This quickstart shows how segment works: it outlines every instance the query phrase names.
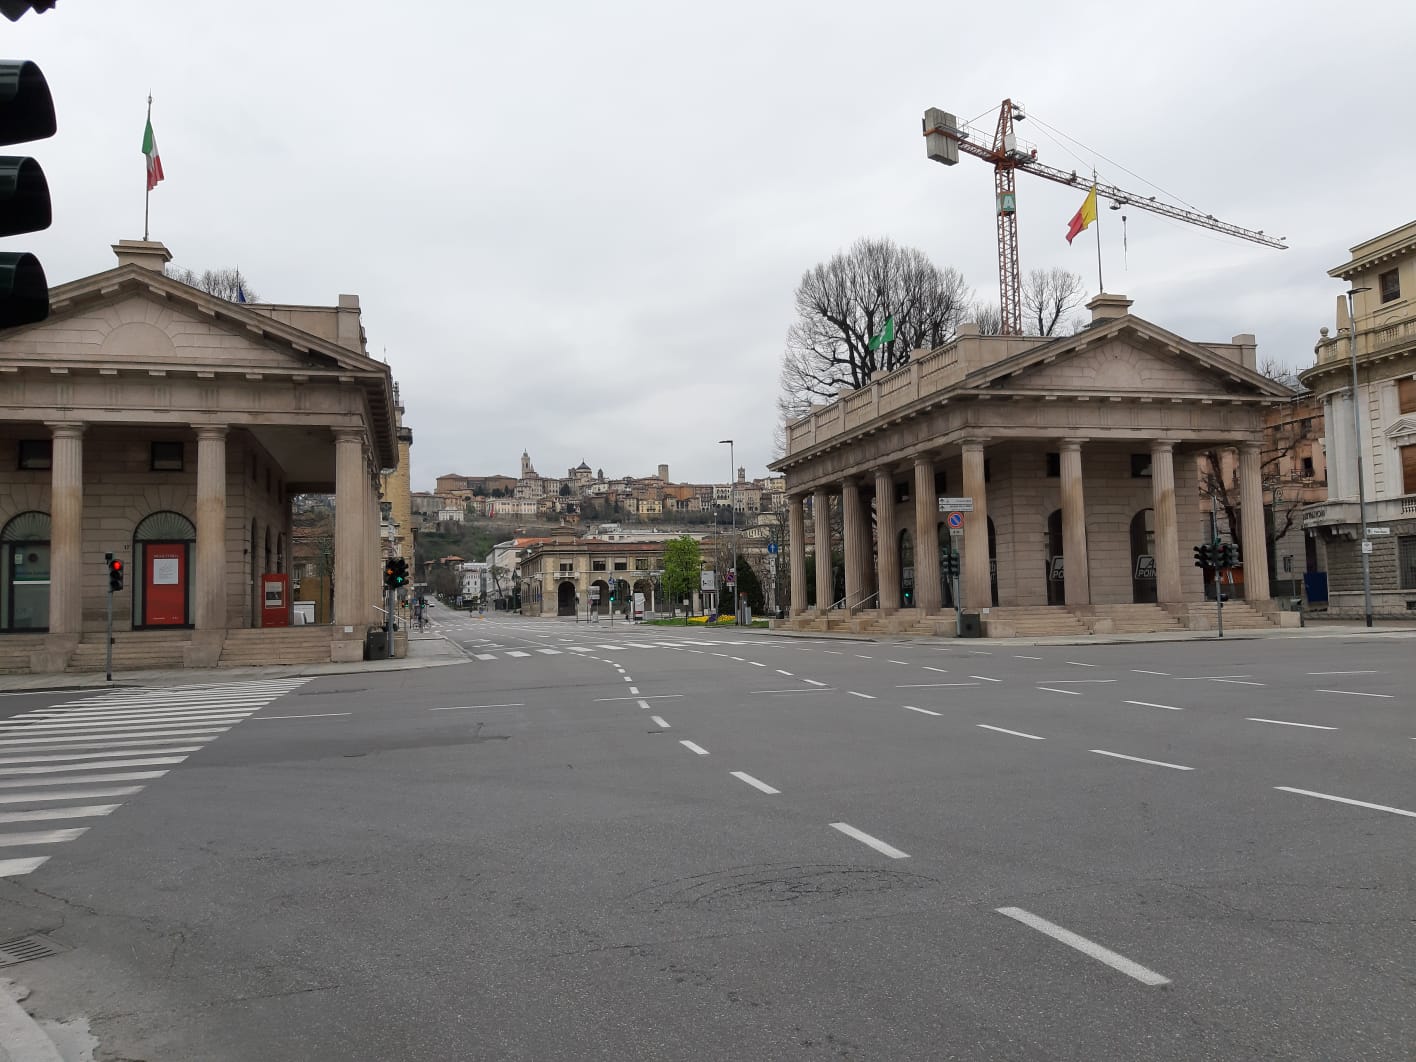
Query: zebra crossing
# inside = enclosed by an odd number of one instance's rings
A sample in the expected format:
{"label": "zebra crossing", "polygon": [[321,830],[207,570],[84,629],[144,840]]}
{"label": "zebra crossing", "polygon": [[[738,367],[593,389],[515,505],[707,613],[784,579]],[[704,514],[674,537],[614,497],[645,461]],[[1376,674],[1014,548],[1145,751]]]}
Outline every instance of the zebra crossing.
{"label": "zebra crossing", "polygon": [[581,638],[577,644],[569,644],[570,639],[562,639],[563,648],[525,646],[521,648],[508,648],[498,643],[479,643],[471,647],[474,659],[481,661],[492,661],[502,659],[530,659],[538,656],[585,655],[600,651],[616,651],[646,649],[680,649],[689,647],[743,645],[749,642],[720,639],[706,640],[684,639],[669,641],[620,640],[610,643],[599,643]]}
{"label": "zebra crossing", "polygon": [[91,825],[44,827],[48,823],[100,820],[120,807],[122,802],[246,718],[307,682],[307,677],[152,688],[126,688],[38,708],[0,721],[0,827],[36,827],[0,830],[0,878],[30,874],[51,857],[38,852],[83,836]]}

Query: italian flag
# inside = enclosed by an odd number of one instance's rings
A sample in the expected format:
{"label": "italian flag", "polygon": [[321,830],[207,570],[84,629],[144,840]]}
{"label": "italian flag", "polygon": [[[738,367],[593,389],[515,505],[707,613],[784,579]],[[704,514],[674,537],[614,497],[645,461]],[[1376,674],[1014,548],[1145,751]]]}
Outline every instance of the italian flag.
{"label": "italian flag", "polygon": [[146,125],[141,152],[146,156],[147,190],[151,191],[157,184],[164,179],[164,172],[151,122],[149,117]]}

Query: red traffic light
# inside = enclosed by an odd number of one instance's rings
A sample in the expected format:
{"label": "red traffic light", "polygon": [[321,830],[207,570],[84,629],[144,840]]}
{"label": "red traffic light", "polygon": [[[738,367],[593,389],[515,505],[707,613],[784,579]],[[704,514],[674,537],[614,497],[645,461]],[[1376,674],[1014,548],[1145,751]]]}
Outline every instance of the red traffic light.
{"label": "red traffic light", "polygon": [[121,573],[123,569],[123,561],[115,559],[109,562],[110,571],[117,573]]}

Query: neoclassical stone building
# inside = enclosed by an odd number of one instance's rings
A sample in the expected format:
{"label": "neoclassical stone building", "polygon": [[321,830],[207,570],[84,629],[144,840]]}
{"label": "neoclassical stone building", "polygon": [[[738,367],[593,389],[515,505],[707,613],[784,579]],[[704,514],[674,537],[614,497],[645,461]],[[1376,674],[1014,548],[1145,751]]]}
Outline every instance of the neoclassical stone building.
{"label": "neoclassical stone building", "polygon": [[[1092,323],[1077,335],[1056,338],[984,336],[968,325],[945,347],[916,353],[910,364],[788,425],[787,454],[771,466],[787,476],[792,626],[950,634],[954,629],[952,587],[939,575],[941,552],[952,542],[940,497],[973,499],[962,520],[960,597],[963,609],[980,612],[985,635],[1059,634],[1210,626],[1214,620],[1191,549],[1209,538],[1208,518],[1196,511],[1196,450],[1218,445],[1239,447],[1244,554],[1265,557],[1263,493],[1260,465],[1264,409],[1291,393],[1256,372],[1255,337],[1240,334],[1228,343],[1194,343],[1130,313],[1129,299],[1103,293],[1088,303]],[[844,597],[834,601],[829,521],[814,518],[816,599],[808,601],[806,505],[817,518],[839,505],[843,523]],[[1245,571],[1247,606],[1230,609],[1226,622],[1253,625],[1297,620],[1277,612],[1269,594],[1266,564]]]}
{"label": "neoclassical stone building", "polygon": [[[117,268],[53,288],[48,321],[0,333],[0,453],[6,454],[0,487],[0,671],[90,670],[104,666],[108,552],[125,563],[125,586],[114,599],[115,667],[211,666],[220,663],[358,659],[367,625],[379,621],[379,473],[397,466],[400,454],[389,369],[366,356],[357,296],[344,295],[331,307],[226,302],[162,275],[170,254],[160,242],[120,241]],[[289,573],[292,495],[332,491],[336,494],[334,626],[258,630],[270,575]]]}

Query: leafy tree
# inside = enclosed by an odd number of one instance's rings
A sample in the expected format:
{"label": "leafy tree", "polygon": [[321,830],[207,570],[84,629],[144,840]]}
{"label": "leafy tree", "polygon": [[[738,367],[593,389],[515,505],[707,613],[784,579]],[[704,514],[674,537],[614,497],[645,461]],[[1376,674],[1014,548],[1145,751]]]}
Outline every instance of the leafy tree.
{"label": "leafy tree", "polygon": [[691,594],[698,586],[701,567],[701,549],[698,541],[688,535],[666,542],[664,553],[664,585],[673,610],[678,602]]}
{"label": "leafy tree", "polygon": [[[833,400],[842,388],[862,388],[875,374],[888,372],[907,364],[911,350],[935,347],[952,337],[971,297],[963,276],[955,269],[937,267],[917,248],[902,248],[889,239],[864,239],[804,273],[795,293],[796,319],[789,330],[781,369],[779,407],[785,421],[805,415],[813,401]],[[871,340],[883,330],[887,317],[893,317],[895,339],[871,348]]]}
{"label": "leafy tree", "polygon": [[244,296],[244,301],[250,303],[261,301],[238,268],[226,268],[215,270],[205,270],[199,275],[193,270],[169,265],[164,270],[166,276],[227,301],[238,302],[238,293]]}

